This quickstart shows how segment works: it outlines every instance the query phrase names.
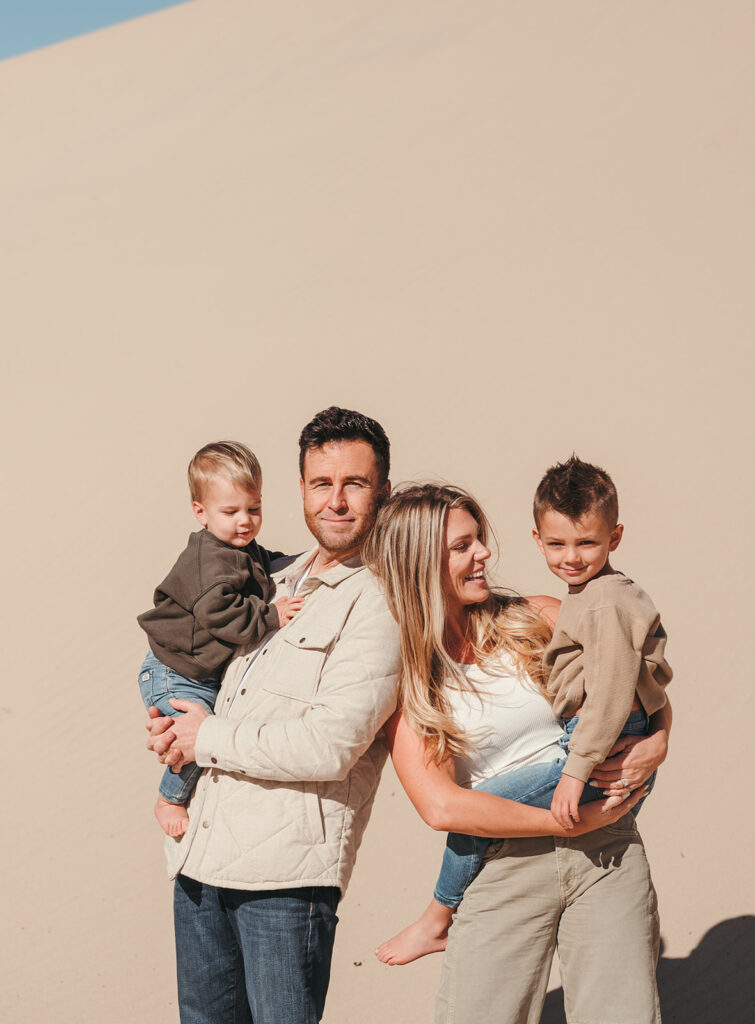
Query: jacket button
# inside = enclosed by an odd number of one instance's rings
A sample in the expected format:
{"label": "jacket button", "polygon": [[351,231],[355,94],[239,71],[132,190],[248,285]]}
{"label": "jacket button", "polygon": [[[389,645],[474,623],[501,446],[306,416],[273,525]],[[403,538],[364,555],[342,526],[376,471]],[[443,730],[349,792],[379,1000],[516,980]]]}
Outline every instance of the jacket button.
{"label": "jacket button", "polygon": [[306,641],[306,637],[302,637],[301,639],[300,637],[299,643],[303,643]]}
{"label": "jacket button", "polygon": [[209,821],[205,820],[202,824],[202,827],[206,829],[210,827],[210,825]]}
{"label": "jacket button", "polygon": [[213,757],[211,757],[211,760],[212,764],[217,764],[217,758]]}
{"label": "jacket button", "polygon": [[220,777],[216,774],[215,773],[212,777],[214,783],[217,783],[219,778]]}

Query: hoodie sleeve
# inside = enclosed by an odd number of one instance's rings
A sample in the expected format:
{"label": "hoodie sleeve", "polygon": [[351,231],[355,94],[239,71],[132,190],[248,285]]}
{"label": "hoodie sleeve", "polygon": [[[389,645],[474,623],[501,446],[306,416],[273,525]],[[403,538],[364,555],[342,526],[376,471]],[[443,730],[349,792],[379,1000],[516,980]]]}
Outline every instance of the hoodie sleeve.
{"label": "hoodie sleeve", "polygon": [[607,605],[588,610],[580,619],[580,639],[584,653],[584,703],[579,712],[579,720],[570,742],[570,751],[563,772],[586,783],[596,765],[603,761],[618,737],[631,710],[642,662],[642,652],[647,630],[646,625],[638,621],[624,609],[615,605]]}
{"label": "hoodie sleeve", "polygon": [[195,619],[214,637],[224,643],[235,645],[248,645],[258,642],[266,632],[279,627],[279,619],[276,607],[255,596],[243,596],[237,580],[221,580],[200,596],[194,605],[193,612]]}

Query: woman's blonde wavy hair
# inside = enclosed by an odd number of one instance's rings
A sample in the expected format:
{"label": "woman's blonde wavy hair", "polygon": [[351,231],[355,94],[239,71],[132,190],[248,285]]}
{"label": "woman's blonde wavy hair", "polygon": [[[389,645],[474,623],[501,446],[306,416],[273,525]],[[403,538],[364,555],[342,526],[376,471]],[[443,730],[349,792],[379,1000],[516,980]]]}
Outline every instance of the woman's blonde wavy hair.
{"label": "woman's blonde wavy hair", "polygon": [[[492,531],[484,512],[473,497],[458,487],[430,484],[411,484],[398,488],[382,506],[364,552],[365,562],[382,582],[390,609],[400,628],[402,664],[399,679],[399,704],[410,726],[425,739],[429,756],[439,763],[447,755],[466,756],[475,744],[455,722],[445,690],[449,680],[460,689],[473,688],[449,653],[446,638],[446,600],[443,586],[447,520],[450,510],[463,509],[478,523],[480,539],[486,546]],[[542,655],[551,637],[551,628],[521,596],[495,591],[484,603],[467,606],[466,637],[478,664],[495,674],[498,652],[504,651],[544,694]]]}

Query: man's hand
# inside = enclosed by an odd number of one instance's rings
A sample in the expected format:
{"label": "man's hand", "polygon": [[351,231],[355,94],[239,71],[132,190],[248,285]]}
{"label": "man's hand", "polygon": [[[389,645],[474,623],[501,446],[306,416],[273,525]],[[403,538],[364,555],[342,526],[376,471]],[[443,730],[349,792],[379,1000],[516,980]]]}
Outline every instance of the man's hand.
{"label": "man's hand", "polygon": [[553,816],[562,828],[569,830],[573,828],[575,823],[579,823],[580,819],[579,812],[579,801],[584,788],[584,782],[563,773],[561,778],[555,789],[550,809]]}
{"label": "man's hand", "polygon": [[195,760],[195,743],[200,726],[208,714],[204,707],[188,700],[171,698],[170,703],[176,710],[185,713],[175,718],[162,715],[158,709],[150,708],[147,728],[151,732],[146,746],[158,755],[160,762],[170,766],[174,772],[179,772],[184,765]]}
{"label": "man's hand", "polygon": [[600,790],[609,798],[625,796],[627,789],[634,791],[647,780],[650,776],[665,759],[668,748],[668,739],[666,731],[660,731],[647,736],[621,736],[609,753],[608,758],[593,770],[589,783]]}

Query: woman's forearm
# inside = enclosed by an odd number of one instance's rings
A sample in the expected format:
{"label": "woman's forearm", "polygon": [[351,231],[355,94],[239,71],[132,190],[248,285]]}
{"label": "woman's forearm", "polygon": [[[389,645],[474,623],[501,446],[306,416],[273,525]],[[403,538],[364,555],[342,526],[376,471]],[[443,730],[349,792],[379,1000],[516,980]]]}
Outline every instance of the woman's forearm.
{"label": "woman's forearm", "polygon": [[568,831],[560,827],[549,811],[532,807],[490,794],[461,787],[455,782],[452,765],[448,761],[439,765],[427,759],[423,741],[400,716],[395,716],[388,729],[396,772],[409,797],[423,820],[434,829],[497,838],[544,836],[574,837],[618,820],[640,796],[608,812],[602,812],[603,801],[580,807],[581,823]]}
{"label": "woman's forearm", "polygon": [[425,822],[436,830],[499,838],[546,835],[551,835],[557,826],[549,811],[532,807],[490,794],[461,787],[452,782],[447,785],[439,781],[430,791],[425,792],[420,800],[416,800],[410,791],[410,798]]}
{"label": "woman's forearm", "polygon": [[604,810],[605,801],[596,801],[579,807],[580,823],[568,830],[559,825],[550,811],[533,807],[480,791],[464,788],[452,783],[438,787],[437,793],[425,795],[421,806],[415,805],[425,821],[436,830],[461,833],[493,838],[504,838],[550,836],[572,838],[613,823],[625,815],[641,796],[640,790],[623,804],[609,810]]}

